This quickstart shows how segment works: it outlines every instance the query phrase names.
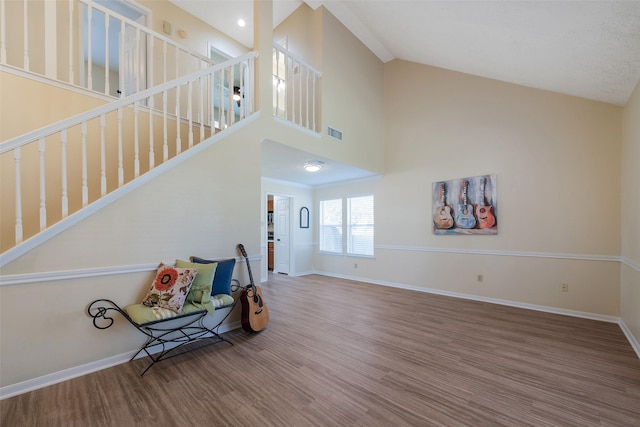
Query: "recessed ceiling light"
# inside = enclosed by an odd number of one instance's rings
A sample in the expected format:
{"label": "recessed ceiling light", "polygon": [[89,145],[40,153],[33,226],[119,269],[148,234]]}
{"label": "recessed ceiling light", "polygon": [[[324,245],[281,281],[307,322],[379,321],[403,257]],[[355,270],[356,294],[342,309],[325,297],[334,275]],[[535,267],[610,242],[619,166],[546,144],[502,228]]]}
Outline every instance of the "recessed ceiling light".
{"label": "recessed ceiling light", "polygon": [[240,18],[239,20],[238,18],[237,25],[241,27],[245,27],[246,25],[246,23],[244,19]]}
{"label": "recessed ceiling light", "polygon": [[323,166],[325,162],[314,160],[316,161],[308,161],[304,164],[303,168],[308,172],[316,172],[320,170]]}

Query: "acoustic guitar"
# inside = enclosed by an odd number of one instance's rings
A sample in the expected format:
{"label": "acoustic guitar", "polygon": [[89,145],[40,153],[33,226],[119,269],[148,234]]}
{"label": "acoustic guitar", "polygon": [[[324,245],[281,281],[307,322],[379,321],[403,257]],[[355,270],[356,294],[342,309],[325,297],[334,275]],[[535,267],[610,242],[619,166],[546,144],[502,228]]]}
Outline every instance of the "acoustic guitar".
{"label": "acoustic guitar", "polygon": [[481,179],[478,203],[476,207],[476,214],[478,221],[478,228],[490,228],[494,226],[496,221],[494,214],[491,212],[493,207],[489,205],[485,205],[485,190],[486,178],[482,177]]}
{"label": "acoustic guitar", "polygon": [[455,221],[458,227],[466,229],[470,229],[476,227],[476,220],[473,214],[473,206],[468,203],[467,192],[468,194],[468,181],[464,179],[463,183],[462,196],[462,204],[458,205],[457,215]]}
{"label": "acoustic guitar", "polygon": [[240,297],[242,308],[241,323],[244,330],[248,332],[258,332],[265,328],[269,320],[269,316],[267,308],[263,301],[261,288],[255,285],[247,252],[242,244],[238,244],[238,249],[246,261],[250,282],[243,290]]}
{"label": "acoustic guitar", "polygon": [[448,229],[452,227],[454,222],[451,213],[451,208],[446,205],[445,196],[445,183],[440,183],[440,205],[435,207],[434,212],[434,224],[436,228],[441,229]]}

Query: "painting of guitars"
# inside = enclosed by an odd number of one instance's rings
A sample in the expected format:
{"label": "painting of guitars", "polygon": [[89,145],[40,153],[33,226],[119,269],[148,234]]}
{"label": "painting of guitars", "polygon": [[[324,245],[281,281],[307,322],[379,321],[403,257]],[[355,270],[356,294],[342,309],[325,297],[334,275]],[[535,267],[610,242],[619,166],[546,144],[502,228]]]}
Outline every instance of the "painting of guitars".
{"label": "painting of guitars", "polygon": [[242,244],[238,244],[238,249],[246,261],[250,282],[243,290],[240,297],[242,308],[241,323],[244,330],[248,332],[258,332],[265,328],[269,320],[269,316],[267,308],[263,301],[261,288],[255,285],[247,252]]}
{"label": "painting of guitars", "polygon": [[495,174],[477,176],[432,182],[431,202],[433,207],[432,218],[433,225],[432,232],[436,235],[494,235],[498,234],[499,213],[497,199],[497,178]]}
{"label": "painting of guitars", "polygon": [[485,228],[490,228],[494,226],[496,221],[494,214],[492,212],[492,205],[485,205],[485,192],[486,178],[481,176],[478,203],[476,207],[476,214],[478,222],[478,228],[484,229]]}
{"label": "painting of guitars", "polygon": [[468,229],[473,229],[476,225],[476,220],[473,214],[474,210],[472,205],[468,203],[468,187],[469,183],[467,179],[462,182],[462,204],[458,205],[457,213],[455,221],[456,225],[461,228]]}
{"label": "painting of guitars", "polygon": [[442,229],[450,229],[454,224],[453,218],[451,214],[451,208],[446,205],[446,201],[445,192],[446,192],[445,183],[440,183],[439,187],[440,195],[440,200],[439,205],[435,207],[434,212],[434,224],[435,228]]}

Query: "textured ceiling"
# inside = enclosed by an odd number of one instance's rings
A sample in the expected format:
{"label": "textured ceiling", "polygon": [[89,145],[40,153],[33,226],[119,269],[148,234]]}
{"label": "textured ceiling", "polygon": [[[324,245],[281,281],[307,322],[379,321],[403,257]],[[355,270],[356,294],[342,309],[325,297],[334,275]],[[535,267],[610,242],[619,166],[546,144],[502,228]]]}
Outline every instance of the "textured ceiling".
{"label": "textured ceiling", "polygon": [[[469,1],[385,0],[304,0],[311,8],[324,6],[384,62],[397,58],[521,85],[624,106],[640,78],[640,0],[618,1],[573,0],[569,1],[495,1],[473,0]],[[170,0],[251,49],[253,42],[253,0]],[[281,22],[303,2],[299,0],[274,0],[274,27]],[[242,16],[249,25],[240,29],[235,22]]]}

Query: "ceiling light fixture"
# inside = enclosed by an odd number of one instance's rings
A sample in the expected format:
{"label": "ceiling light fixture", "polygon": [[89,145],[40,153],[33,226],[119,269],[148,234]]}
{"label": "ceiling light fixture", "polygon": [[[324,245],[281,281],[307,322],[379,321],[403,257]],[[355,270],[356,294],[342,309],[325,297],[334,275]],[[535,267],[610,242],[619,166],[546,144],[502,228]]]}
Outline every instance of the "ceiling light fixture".
{"label": "ceiling light fixture", "polygon": [[323,166],[325,162],[314,160],[316,161],[308,161],[303,165],[304,169],[308,172],[316,172],[320,170]]}
{"label": "ceiling light fixture", "polygon": [[244,19],[240,18],[239,18],[237,22],[237,25],[241,27],[245,27],[246,25],[246,23]]}

